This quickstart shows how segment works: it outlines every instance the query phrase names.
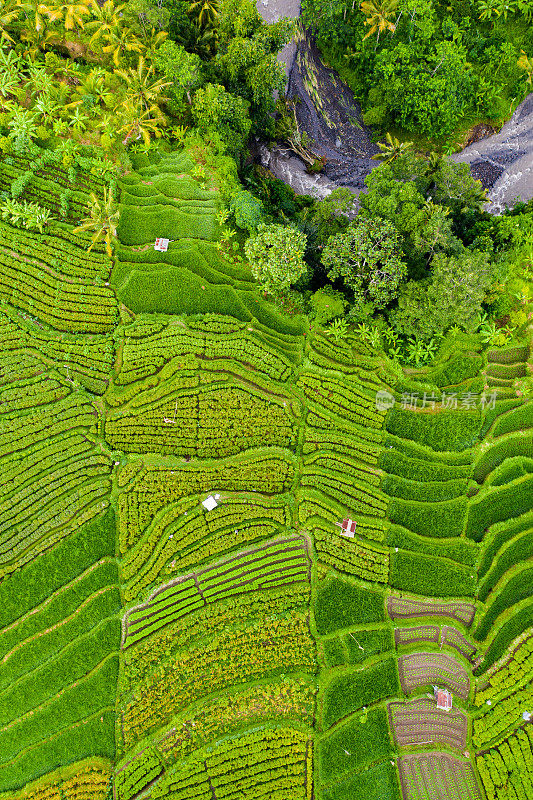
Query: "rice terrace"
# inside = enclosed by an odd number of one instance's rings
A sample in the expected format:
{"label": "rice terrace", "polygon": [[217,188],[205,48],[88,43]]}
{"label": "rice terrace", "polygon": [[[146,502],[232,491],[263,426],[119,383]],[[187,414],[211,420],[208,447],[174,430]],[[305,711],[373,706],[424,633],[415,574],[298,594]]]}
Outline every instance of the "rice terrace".
{"label": "rice terrace", "polygon": [[[0,1],[0,800],[533,800],[533,200],[522,195],[498,214],[486,210],[492,188],[474,166],[448,157],[472,146],[472,129],[499,130],[529,105],[533,66],[533,8],[529,2],[410,0],[302,3],[300,19],[263,19],[252,0],[137,0],[41,5],[21,0]],[[350,181],[321,196],[298,195],[257,161],[256,147],[287,147],[309,176],[342,174],[303,127],[297,100],[283,93],[292,64],[277,60],[282,50],[302,72],[311,45],[353,100],[352,137],[361,131],[372,145],[362,192]],[[309,62],[306,88],[326,124],[318,74]],[[400,110],[389,92],[389,82],[405,92]],[[299,15],[280,1],[268,13]],[[414,83],[421,103],[409,105]]]}

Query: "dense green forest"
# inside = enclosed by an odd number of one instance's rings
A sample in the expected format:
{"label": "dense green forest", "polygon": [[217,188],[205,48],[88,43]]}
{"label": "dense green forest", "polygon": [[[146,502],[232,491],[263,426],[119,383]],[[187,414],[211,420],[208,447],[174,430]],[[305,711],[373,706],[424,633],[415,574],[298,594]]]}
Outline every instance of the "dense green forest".
{"label": "dense green forest", "polygon": [[[3,194],[2,217],[42,229],[51,219],[48,211],[20,199],[33,171],[48,163],[60,163],[72,170],[91,159],[90,170],[110,180],[109,193],[91,207],[89,228],[112,230],[116,211],[116,176],[131,168],[132,154],[193,146],[218,169],[224,208],[221,212],[223,247],[237,263],[249,260],[255,276],[273,301],[291,313],[307,313],[319,327],[331,322],[331,335],[341,339],[348,325],[360,323],[362,335],[385,348],[390,357],[417,367],[431,361],[447,331],[466,331],[489,343],[505,343],[523,332],[530,313],[532,207],[521,204],[499,218],[483,212],[485,194],[466,166],[453,163],[444,156],[442,144],[456,130],[482,118],[501,123],[524,96],[531,82],[531,48],[530,3],[461,4],[452,7],[424,2],[347,5],[335,1],[303,6],[303,19],[310,24],[331,63],[338,66],[363,104],[365,121],[406,134],[402,142],[390,134],[354,217],[352,194],[340,188],[322,202],[298,196],[251,161],[246,146],[254,135],[270,141],[288,132],[289,115],[277,111],[273,93],[283,91],[286,79],[276,54],[293,33],[294,21],[265,25],[252,0],[133,2],[117,6],[108,0],[103,5],[75,3],[53,6],[4,2],[2,18],[0,147],[6,164],[19,155],[33,153],[31,166]],[[405,138],[413,132],[434,138],[434,144],[415,145]],[[71,189],[61,192],[59,218],[67,218]]]}

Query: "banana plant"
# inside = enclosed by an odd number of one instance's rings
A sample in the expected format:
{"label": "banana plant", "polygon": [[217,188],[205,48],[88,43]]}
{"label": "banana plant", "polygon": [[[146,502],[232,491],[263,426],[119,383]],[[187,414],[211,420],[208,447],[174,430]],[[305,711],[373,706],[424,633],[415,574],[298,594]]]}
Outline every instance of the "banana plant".
{"label": "banana plant", "polygon": [[331,337],[335,343],[339,343],[341,341],[346,337],[348,330],[348,325],[345,319],[341,318],[335,318],[331,323],[327,330],[325,331],[327,335]]}

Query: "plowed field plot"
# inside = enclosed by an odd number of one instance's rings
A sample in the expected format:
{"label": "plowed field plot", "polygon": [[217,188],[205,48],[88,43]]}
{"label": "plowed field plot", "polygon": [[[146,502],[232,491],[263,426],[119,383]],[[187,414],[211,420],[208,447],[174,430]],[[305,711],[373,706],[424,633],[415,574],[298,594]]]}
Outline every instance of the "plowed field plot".
{"label": "plowed field plot", "polygon": [[439,643],[440,630],[438,626],[434,625],[428,625],[422,626],[399,628],[395,629],[394,633],[395,637],[395,644],[397,648],[403,645],[408,645],[420,642],[428,642]]}
{"label": "plowed field plot", "polygon": [[455,628],[446,626],[442,628],[441,639],[442,643],[454,648],[468,660],[471,661],[476,653],[476,647],[459,631]]}
{"label": "plowed field plot", "polygon": [[475,608],[472,603],[464,602],[447,602],[437,603],[430,601],[424,601],[414,598],[399,597],[393,595],[388,598],[387,607],[389,615],[392,619],[406,619],[426,616],[430,616],[434,617],[439,616],[450,617],[456,619],[464,624],[468,627],[474,618]]}
{"label": "plowed field plot", "polygon": [[418,687],[436,684],[443,684],[466,701],[470,690],[470,680],[465,668],[452,657],[441,653],[415,653],[403,656],[398,661],[399,671],[401,683],[405,693],[410,694]]}
{"label": "plowed field plot", "polygon": [[465,749],[467,732],[467,718],[465,714],[455,709],[448,712],[438,710],[433,700],[423,699],[406,702],[395,702],[388,704],[390,721],[397,745],[404,746],[438,743],[444,743],[460,750]]}
{"label": "plowed field plot", "polygon": [[469,762],[438,753],[426,753],[404,756],[398,762],[403,796],[404,800],[457,800],[481,800],[482,797],[472,767]]}

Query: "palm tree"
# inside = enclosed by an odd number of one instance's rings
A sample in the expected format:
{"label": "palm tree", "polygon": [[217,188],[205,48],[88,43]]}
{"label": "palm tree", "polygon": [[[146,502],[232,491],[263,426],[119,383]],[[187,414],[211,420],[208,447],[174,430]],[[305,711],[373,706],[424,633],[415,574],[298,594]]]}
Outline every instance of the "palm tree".
{"label": "palm tree", "polygon": [[115,7],[113,0],[107,0],[101,7],[96,1],[91,7],[91,11],[93,19],[86,24],[86,30],[90,32],[94,30],[95,32],[91,38],[91,43],[97,43],[102,39],[106,40],[109,36],[112,30],[121,24],[121,19],[125,9],[125,3]]}
{"label": "palm tree", "polygon": [[385,163],[389,163],[412,148],[413,144],[412,142],[400,142],[400,140],[388,133],[386,135],[386,143],[378,143],[381,152],[373,156],[372,159],[377,160],[381,160]]}
{"label": "palm tree", "polygon": [[110,258],[112,255],[112,243],[115,236],[119,218],[120,211],[115,205],[112,191],[104,187],[104,193],[102,201],[93,193],[90,194],[90,202],[88,206],[89,215],[85,219],[82,224],[74,229],[73,233],[88,231],[94,231],[88,250],[89,252],[97,242],[104,240],[106,245],[106,252]]}
{"label": "palm tree", "polygon": [[94,19],[86,24],[86,29],[94,32],[90,40],[90,46],[94,46],[110,57],[117,68],[120,64],[120,61],[124,54],[134,52],[141,53],[145,47],[131,28],[126,25],[123,20],[125,5],[115,6],[113,0],[106,0],[102,7],[95,5],[92,12]]}
{"label": "palm tree", "polygon": [[14,93],[21,81],[20,65],[21,59],[14,49],[5,50],[0,47],[0,94],[5,98],[9,95]]}
{"label": "palm tree", "polygon": [[521,50],[521,55],[517,62],[517,66],[521,69],[525,71],[527,76],[526,80],[526,84],[531,85],[533,82],[533,57],[529,58],[525,52],[526,51]]}
{"label": "palm tree", "polygon": [[118,68],[125,53],[140,53],[145,49],[144,45],[134,32],[128,27],[122,24],[112,31],[108,40],[108,44],[102,47],[102,51],[107,55],[111,56],[114,65]]}
{"label": "palm tree", "polygon": [[146,63],[142,55],[140,56],[136,68],[127,70],[121,69],[116,69],[114,73],[126,83],[126,90],[124,99],[120,101],[116,108],[119,108],[122,102],[129,103],[127,102],[137,103],[142,110],[157,108],[157,103],[164,102],[168,99],[163,94],[163,90],[170,86],[172,82],[161,79],[154,79],[154,66],[146,67]]}
{"label": "palm tree", "polygon": [[193,0],[189,6],[188,13],[195,18],[196,23],[201,29],[215,24],[218,16],[219,0]]}
{"label": "palm tree", "polygon": [[399,0],[364,0],[361,4],[361,9],[366,16],[365,25],[371,26],[364,38],[365,39],[377,32],[376,48],[381,32],[388,30],[393,33],[396,28],[396,23],[391,21],[397,12]]}
{"label": "palm tree", "polygon": [[156,139],[162,136],[161,126],[166,125],[166,120],[156,105],[146,109],[142,109],[138,103],[134,103],[130,101],[122,104],[120,111],[120,116],[123,123],[117,133],[126,134],[122,144],[127,145],[131,139],[137,140],[142,138],[146,146],[149,146],[152,134]]}
{"label": "palm tree", "polygon": [[39,51],[46,50],[47,46],[57,39],[57,33],[50,30],[47,26],[47,20],[42,12],[43,7],[30,2],[20,2],[20,8],[25,17],[24,23],[20,32],[20,39],[27,44],[24,54],[33,60]]}
{"label": "palm tree", "polygon": [[20,10],[17,0],[0,0],[0,43],[9,42],[14,43],[14,39],[8,34],[6,28],[19,18]]}
{"label": "palm tree", "polygon": [[60,14],[60,18],[63,22],[63,26],[66,31],[71,31],[77,28],[83,29],[85,24],[84,18],[90,15],[91,12],[90,3],[77,2],[77,0],[66,0],[57,7]]}
{"label": "palm tree", "polygon": [[102,69],[96,68],[91,70],[84,80],[80,84],[74,88],[74,99],[65,107],[72,108],[82,105],[87,109],[103,106],[110,108],[115,100],[115,96],[109,85],[109,73]]}

